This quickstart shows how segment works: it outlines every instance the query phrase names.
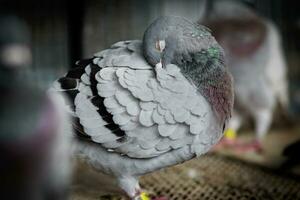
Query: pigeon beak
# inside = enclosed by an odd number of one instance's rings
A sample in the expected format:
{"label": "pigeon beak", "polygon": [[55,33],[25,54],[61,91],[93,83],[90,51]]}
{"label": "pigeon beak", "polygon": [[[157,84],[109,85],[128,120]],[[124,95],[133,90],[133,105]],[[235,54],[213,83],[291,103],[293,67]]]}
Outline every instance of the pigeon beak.
{"label": "pigeon beak", "polygon": [[[162,53],[164,50],[166,45],[165,40],[160,40],[156,42],[155,46],[158,51]],[[158,68],[163,68],[163,64],[161,58],[160,61],[155,65],[157,69]]]}

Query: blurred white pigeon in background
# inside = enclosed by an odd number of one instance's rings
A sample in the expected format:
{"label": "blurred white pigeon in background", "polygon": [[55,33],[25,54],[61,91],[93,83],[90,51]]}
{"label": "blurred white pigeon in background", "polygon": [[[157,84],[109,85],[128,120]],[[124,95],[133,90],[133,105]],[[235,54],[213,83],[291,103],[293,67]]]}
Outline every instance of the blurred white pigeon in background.
{"label": "blurred white pigeon in background", "polygon": [[52,89],[68,95],[71,101],[67,108],[74,117],[73,126],[78,136],[78,140],[76,144],[77,153],[95,168],[116,178],[120,186],[131,199],[147,199],[139,186],[138,177],[144,174],[166,167],[178,164],[204,154],[221,138],[224,129],[230,117],[233,104],[232,79],[224,64],[224,56],[223,51],[206,27],[189,22],[185,18],[175,17],[162,17],[153,22],[145,32],[143,41],[122,41],[115,44],[108,49],[100,52],[90,59],[79,61],[76,68],[68,72],[66,76],[58,80]]}
{"label": "blurred white pigeon in background", "polygon": [[246,151],[261,151],[261,141],[265,136],[268,131],[272,121],[272,115],[277,101],[286,109],[288,105],[288,87],[286,65],[282,49],[279,32],[274,24],[264,18],[259,16],[253,11],[245,5],[237,1],[226,0],[222,1],[214,1],[205,19],[199,21],[211,29],[217,40],[224,49],[226,56],[228,66],[234,78],[235,102],[233,116],[229,124],[229,127],[225,134],[228,141],[233,143],[230,145],[239,144],[235,142],[235,133],[240,127],[245,117],[249,116],[254,118],[255,126],[256,139],[248,144],[243,144],[239,147]]}
{"label": "blurred white pigeon in background", "polygon": [[27,28],[23,21],[14,16],[4,14],[0,16],[0,89],[1,94],[0,105],[0,186],[1,198],[5,199],[22,200],[26,199],[35,200],[51,200],[49,199],[63,200],[67,198],[67,188],[69,183],[70,167],[71,167],[69,157],[71,138],[63,134],[71,129],[70,122],[63,108],[58,95],[52,94],[49,97],[45,92],[38,89],[32,77],[24,77],[22,72],[27,68],[31,60],[31,53],[29,45],[29,33]]}

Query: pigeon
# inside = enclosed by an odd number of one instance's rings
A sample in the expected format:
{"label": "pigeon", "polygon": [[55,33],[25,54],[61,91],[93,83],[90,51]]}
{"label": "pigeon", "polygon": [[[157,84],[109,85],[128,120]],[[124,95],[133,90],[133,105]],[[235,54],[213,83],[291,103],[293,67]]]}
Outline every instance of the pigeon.
{"label": "pigeon", "polygon": [[[211,29],[217,40],[224,49],[226,56],[228,67],[234,78],[235,105],[232,117],[225,135],[227,139],[224,144],[231,146],[236,146],[239,150],[247,152],[251,151],[262,152],[262,145],[261,143],[269,129],[272,121],[273,112],[277,102],[286,110],[288,106],[288,93],[287,72],[285,60],[283,55],[279,31],[273,23],[257,14],[245,5],[239,2],[227,0],[225,1],[214,1],[212,8],[205,18],[199,21]],[[237,142],[236,137],[236,133],[242,124],[243,120],[247,117],[254,118],[256,136],[254,140],[248,143]]]}
{"label": "pigeon", "polygon": [[71,69],[66,75],[55,82],[51,90],[66,95],[69,103],[65,107],[73,118],[73,124],[76,140],[74,153],[99,171],[109,175],[117,181],[118,185],[130,199],[147,199],[138,182],[138,177],[145,174],[167,167],[182,163],[207,152],[221,137],[231,115],[233,104],[233,93],[232,78],[225,65],[223,51],[206,27],[190,22],[185,18],[174,16],[162,16],[149,25],[144,34],[142,41],[138,40],[121,41],[114,44],[109,48],[97,53],[91,58],[78,61],[75,68]]}
{"label": "pigeon", "polygon": [[63,133],[71,130],[70,122],[66,113],[63,108],[63,102],[59,100],[61,97],[54,94],[49,94],[45,91],[40,90],[34,83],[33,77],[29,75],[25,77],[24,72],[30,64],[31,58],[31,53],[29,43],[29,39],[30,35],[28,29],[23,21],[15,16],[11,15],[2,15],[0,18],[0,26],[2,30],[0,32],[0,91],[2,95],[0,101],[0,180],[1,178],[0,189],[1,197],[5,199],[12,199],[16,200],[20,199],[42,200],[55,199],[62,200],[66,199],[68,185],[71,169],[70,153],[71,137]]}

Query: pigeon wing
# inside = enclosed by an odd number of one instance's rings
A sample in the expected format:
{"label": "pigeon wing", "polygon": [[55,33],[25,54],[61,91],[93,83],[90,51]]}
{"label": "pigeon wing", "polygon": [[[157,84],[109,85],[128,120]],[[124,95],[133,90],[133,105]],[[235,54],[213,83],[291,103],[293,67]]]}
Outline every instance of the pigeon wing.
{"label": "pigeon wing", "polygon": [[189,145],[196,154],[201,154],[207,151],[214,141],[217,134],[207,134],[208,128],[211,131],[220,131],[211,129],[210,123],[213,116],[210,106],[193,85],[188,82],[180,72],[179,68],[175,65],[168,65],[165,69],[159,68],[155,70],[145,62],[141,52],[141,43],[136,41],[127,41],[114,44],[111,49],[106,50],[99,53],[84,67],[84,72],[76,82],[76,95],[73,100],[75,109],[74,112],[77,119],[77,130],[94,142],[99,144],[108,151],[117,153],[134,158],[151,158],[173,150],[185,147]]}

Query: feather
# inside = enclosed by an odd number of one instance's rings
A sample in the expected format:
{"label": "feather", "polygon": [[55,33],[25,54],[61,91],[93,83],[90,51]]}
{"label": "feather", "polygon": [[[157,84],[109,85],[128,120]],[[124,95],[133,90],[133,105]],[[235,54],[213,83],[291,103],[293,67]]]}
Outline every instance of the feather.
{"label": "feather", "polygon": [[181,148],[181,147],[186,145],[192,143],[193,139],[193,137],[189,136],[190,137],[186,137],[184,138],[179,140],[175,140],[171,142],[171,147],[174,149]]}
{"label": "feather", "polygon": [[116,91],[116,92],[115,96],[117,100],[121,105],[125,106],[131,103],[132,102],[134,102],[134,100],[130,94],[130,93],[125,90],[120,90]]}
{"label": "feather", "polygon": [[109,109],[114,109],[112,108],[120,109],[121,107],[121,106],[117,100],[116,100],[115,96],[111,96],[107,98],[105,98],[103,102],[106,108]]}
{"label": "feather", "polygon": [[169,124],[162,124],[158,125],[158,130],[160,135],[164,137],[165,137],[169,136],[175,132],[178,125],[176,123],[175,125]]}
{"label": "feather", "polygon": [[127,46],[128,49],[133,52],[137,52],[137,53],[141,54],[142,50],[142,45],[141,41],[137,40],[134,40],[130,42]]}
{"label": "feather", "polygon": [[169,137],[170,139],[175,140],[181,139],[185,137],[189,134],[189,129],[187,125],[182,124],[178,126],[175,133],[171,134]]}
{"label": "feather", "polygon": [[154,123],[152,117],[152,111],[149,111],[141,110],[139,117],[139,122],[143,125],[147,127],[149,127],[153,125]]}
{"label": "feather", "polygon": [[91,65],[89,63],[85,68],[85,73],[89,75],[91,74]]}
{"label": "feather", "polygon": [[106,109],[109,113],[113,115],[120,114],[126,112],[126,109],[123,107],[117,107],[115,108],[108,108]]}
{"label": "feather", "polygon": [[78,89],[80,92],[81,93],[82,93],[88,96],[92,96],[93,95],[92,92],[91,87],[90,87],[86,85],[81,82],[80,84],[79,82]]}
{"label": "feather", "polygon": [[141,101],[140,104],[141,109],[148,111],[150,111],[154,109],[154,108],[158,105],[154,103],[149,101],[150,102],[145,102]]}
{"label": "feather", "polygon": [[96,135],[92,137],[92,140],[97,143],[104,143],[118,139],[118,137],[116,135],[112,134],[106,134],[102,135]]}
{"label": "feather", "polygon": [[125,131],[128,131],[133,130],[139,125],[137,123],[132,121],[129,121],[125,124],[120,126],[121,129]]}
{"label": "feather", "polygon": [[163,116],[164,115],[160,115],[157,110],[156,108],[154,111],[153,109],[153,113],[152,118],[155,123],[160,124],[165,124],[166,122]]}
{"label": "feather", "polygon": [[156,146],[154,145],[156,145],[160,142],[161,138],[156,138],[158,139],[146,140],[139,140],[138,142],[141,148],[147,150],[147,149],[151,149],[152,148]]}
{"label": "feather", "polygon": [[97,65],[96,64],[100,61],[100,58],[96,57],[93,59],[93,64]]}
{"label": "feather", "polygon": [[172,112],[168,111],[165,113],[165,118],[167,122],[171,124],[175,124],[176,122],[174,119],[174,118],[171,113]]}
{"label": "feather", "polygon": [[98,76],[104,80],[110,81],[114,80],[115,76],[115,70],[112,68],[105,68],[101,70],[100,71],[98,74]]}
{"label": "feather", "polygon": [[81,117],[80,119],[80,123],[85,127],[90,128],[94,128],[101,127],[107,124],[107,122],[106,122],[101,118],[98,116],[95,118],[85,118]]}
{"label": "feather", "polygon": [[165,115],[166,111],[167,110],[163,109],[160,105],[157,105],[157,112],[161,115]]}
{"label": "feather", "polygon": [[148,63],[145,60],[140,54],[133,53],[130,57],[119,57],[114,60],[113,63],[114,66],[125,66],[136,69],[150,69],[150,67]]}
{"label": "feather", "polygon": [[203,128],[203,123],[199,123],[201,122],[200,120],[198,123],[194,123],[190,125],[190,132],[193,134],[199,134]]}
{"label": "feather", "polygon": [[90,85],[90,79],[87,74],[84,74],[81,76],[81,80],[84,84],[89,85]]}
{"label": "feather", "polygon": [[134,101],[133,101],[127,105],[126,108],[127,113],[134,116],[138,115],[140,111],[140,109],[138,105],[139,104]]}
{"label": "feather", "polygon": [[183,109],[177,109],[177,112],[174,113],[174,120],[180,123],[182,123],[186,121],[190,116],[190,112],[182,108]]}
{"label": "feather", "polygon": [[165,138],[164,138],[154,147],[159,151],[163,151],[161,152],[167,151],[171,149],[170,144],[170,143],[169,139]]}
{"label": "feather", "polygon": [[130,120],[131,119],[130,116],[129,116],[125,114],[121,113],[122,114],[115,114],[113,117],[114,122],[119,125],[123,125],[127,124]]}
{"label": "feather", "polygon": [[199,115],[197,116],[203,115],[203,111],[201,107],[202,106],[198,104],[197,106],[196,104],[195,108],[194,106],[192,110],[191,108],[191,112],[195,115]]}
{"label": "feather", "polygon": [[102,97],[110,97],[114,95],[116,91],[115,88],[110,88],[105,84],[97,84],[97,86],[98,94]]}

